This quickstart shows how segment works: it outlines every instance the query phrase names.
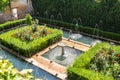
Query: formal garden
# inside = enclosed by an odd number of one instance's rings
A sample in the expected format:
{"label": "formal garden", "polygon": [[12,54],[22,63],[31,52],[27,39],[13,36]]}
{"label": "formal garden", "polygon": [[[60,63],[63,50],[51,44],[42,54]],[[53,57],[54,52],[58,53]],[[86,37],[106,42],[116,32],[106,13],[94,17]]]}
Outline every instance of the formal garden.
{"label": "formal garden", "polygon": [[[120,17],[119,13],[120,13],[119,7],[120,1],[118,0],[86,0],[88,1],[82,0],[58,0],[54,1],[50,0],[42,1],[44,0],[30,0],[34,10],[34,13],[25,14],[24,18],[12,20],[0,23],[0,76],[0,80],[120,80],[120,34],[119,29],[120,31],[119,25]],[[0,16],[4,15],[4,11],[9,9],[5,7],[9,7],[12,12],[11,3],[17,0],[2,0],[0,3]],[[30,4],[29,0],[26,0],[26,4]]]}

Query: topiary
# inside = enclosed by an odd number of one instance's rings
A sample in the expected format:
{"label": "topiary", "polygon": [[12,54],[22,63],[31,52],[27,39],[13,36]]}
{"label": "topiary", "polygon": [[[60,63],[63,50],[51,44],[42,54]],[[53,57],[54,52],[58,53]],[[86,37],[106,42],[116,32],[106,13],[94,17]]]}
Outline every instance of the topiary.
{"label": "topiary", "polygon": [[25,18],[26,18],[26,24],[28,25],[32,25],[32,18],[30,14],[27,14]]}

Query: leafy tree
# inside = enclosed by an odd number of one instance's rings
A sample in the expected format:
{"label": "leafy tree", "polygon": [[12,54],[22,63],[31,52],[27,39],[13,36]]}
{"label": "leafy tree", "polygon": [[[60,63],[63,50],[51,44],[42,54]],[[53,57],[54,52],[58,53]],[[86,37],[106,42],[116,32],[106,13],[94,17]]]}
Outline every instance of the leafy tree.
{"label": "leafy tree", "polygon": [[4,10],[9,3],[9,0],[0,0],[0,11]]}

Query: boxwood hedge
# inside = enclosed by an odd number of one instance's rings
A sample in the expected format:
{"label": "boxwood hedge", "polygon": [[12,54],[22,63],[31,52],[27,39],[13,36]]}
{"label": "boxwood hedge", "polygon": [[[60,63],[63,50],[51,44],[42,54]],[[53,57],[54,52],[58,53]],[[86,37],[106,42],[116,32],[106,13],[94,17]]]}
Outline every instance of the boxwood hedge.
{"label": "boxwood hedge", "polygon": [[[81,54],[81,55],[77,57],[72,66],[68,67],[67,71],[68,73],[68,79],[72,80],[76,79],[77,80],[114,80],[111,74],[111,76],[106,76],[100,73],[96,72],[92,70],[88,70],[87,68],[89,65],[92,58],[93,60],[93,58],[98,52],[101,48],[107,48],[111,46],[112,45],[110,45],[107,43],[100,43],[98,44],[83,54]],[[115,53],[120,52],[120,46],[112,46],[113,50],[117,52]]]}
{"label": "boxwood hedge", "polygon": [[[53,43],[54,43],[62,39],[62,31],[57,29],[54,29],[52,33],[42,38],[42,37],[37,38],[29,42],[23,41],[22,41],[18,38],[13,37],[12,35],[18,32],[23,30],[24,27],[23,27],[13,30],[7,32],[0,35],[0,43],[10,48],[24,56],[28,57],[37,52],[38,51],[42,50],[47,47]],[[51,27],[50,29],[52,29]]]}
{"label": "boxwood hedge", "polygon": [[2,24],[0,24],[0,31],[5,30],[3,29],[7,29],[18,26],[19,25],[25,23],[25,19],[18,19],[20,20],[9,21]]}

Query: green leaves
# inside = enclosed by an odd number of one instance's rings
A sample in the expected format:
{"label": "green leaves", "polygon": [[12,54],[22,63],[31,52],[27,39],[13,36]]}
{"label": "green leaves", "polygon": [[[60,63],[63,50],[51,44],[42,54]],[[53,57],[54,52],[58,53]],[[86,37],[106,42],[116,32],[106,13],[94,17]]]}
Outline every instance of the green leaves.
{"label": "green leaves", "polygon": [[0,0],[0,11],[4,10],[9,3],[9,0]]}
{"label": "green leaves", "polygon": [[0,24],[0,31],[4,30],[5,29],[9,29],[17,26],[18,25],[23,24],[25,21],[25,19],[19,19],[21,20],[9,21],[2,24]]}
{"label": "green leaves", "polygon": [[[118,33],[120,33],[120,26],[119,28],[120,22],[120,0],[54,0],[56,1],[48,0],[50,1],[46,0],[47,1],[39,0],[32,0],[32,4],[36,14],[35,13],[36,17],[42,16],[41,17],[48,18],[50,19],[52,14],[53,16],[54,14],[54,19],[63,21],[72,23],[74,18],[76,18],[78,20],[79,24],[91,27],[92,28],[94,28],[96,23],[99,24],[99,23],[101,19],[103,23],[102,27],[99,27],[99,29],[106,31]],[[58,18],[59,13],[63,15],[60,16],[62,16],[62,20],[59,18]],[[79,22],[78,18],[81,18],[82,24]],[[48,6],[45,5],[50,5]]]}
{"label": "green leaves", "polygon": [[27,69],[25,70],[19,71],[15,68],[13,67],[12,63],[11,63],[7,60],[0,60],[0,80],[38,80],[34,78],[31,73],[33,71],[31,69]]}
{"label": "green leaves", "polygon": [[25,18],[26,18],[26,24],[31,25],[32,25],[32,18],[30,14],[27,14]]}
{"label": "green leaves", "polygon": [[[119,61],[115,58],[117,57],[114,50],[113,51],[112,47],[107,47],[109,48],[102,48],[94,57],[91,61],[90,64],[89,69],[99,72],[107,76],[111,76],[111,74],[114,78],[115,80],[118,78],[115,76],[119,76],[119,71],[120,73],[119,68],[120,70]],[[95,65],[95,67],[92,66]]]}
{"label": "green leaves", "polygon": [[79,68],[73,67],[69,67],[68,72],[68,76],[69,80],[75,80],[73,79],[80,80],[114,80],[112,76],[106,77],[108,76],[104,76],[104,75],[94,71],[85,69],[86,68]]}

